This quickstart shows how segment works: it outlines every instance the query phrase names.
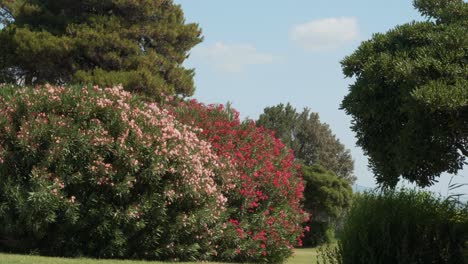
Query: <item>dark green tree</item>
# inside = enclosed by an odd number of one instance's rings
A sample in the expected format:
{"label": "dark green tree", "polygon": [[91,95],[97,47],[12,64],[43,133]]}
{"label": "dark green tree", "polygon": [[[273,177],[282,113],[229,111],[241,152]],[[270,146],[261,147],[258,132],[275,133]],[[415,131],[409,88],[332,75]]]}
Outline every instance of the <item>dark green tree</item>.
{"label": "dark green tree", "polygon": [[186,96],[192,95],[194,91],[193,70],[184,68],[182,64],[187,57],[190,49],[201,41],[201,32],[197,24],[185,24],[182,8],[171,0],[65,0],[61,1],[43,0],[0,0],[0,46],[2,51],[0,57],[0,82],[15,83],[30,85],[46,83],[58,84],[79,83],[95,83],[103,86],[121,84],[129,90],[155,97],[162,93]]}
{"label": "dark green tree", "polygon": [[355,177],[353,174],[354,164],[349,150],[345,148],[332,132],[328,125],[320,122],[319,115],[306,108],[299,114],[289,103],[286,105],[282,104],[264,109],[264,113],[260,115],[256,125],[273,130],[276,136],[281,139],[283,143],[292,148],[297,159],[299,159],[305,164],[309,166],[319,164],[332,171],[340,177],[348,179],[351,183],[355,181]]}
{"label": "dark green tree", "polygon": [[306,209],[314,215],[322,214],[321,218],[334,217],[339,217],[344,213],[344,209],[350,206],[352,198],[352,189],[350,183],[344,179],[336,175],[336,174],[320,165],[315,165],[311,166],[303,165],[301,169],[305,183],[305,189],[304,193],[305,201],[304,208]]}
{"label": "dark green tree", "polygon": [[335,227],[351,204],[352,198],[352,190],[350,182],[338,176],[334,173],[319,165],[308,166],[302,165],[302,172],[305,184],[304,196],[305,198],[304,209],[311,214],[311,220],[306,224],[310,226],[311,232],[307,233],[304,241],[304,245],[309,246],[314,246],[328,242],[333,238],[333,234]]}
{"label": "dark green tree", "polygon": [[455,174],[462,169],[468,156],[468,69],[467,65],[468,35],[468,4],[462,0],[415,0],[414,5],[428,20],[421,22],[413,22],[398,26],[384,34],[375,34],[370,40],[363,42],[355,52],[342,61],[344,76],[355,79],[342,103],[342,107],[352,118],[352,128],[356,133],[358,139],[357,144],[363,148],[378,182],[383,186],[395,187],[401,177],[422,186],[432,185],[443,172]]}

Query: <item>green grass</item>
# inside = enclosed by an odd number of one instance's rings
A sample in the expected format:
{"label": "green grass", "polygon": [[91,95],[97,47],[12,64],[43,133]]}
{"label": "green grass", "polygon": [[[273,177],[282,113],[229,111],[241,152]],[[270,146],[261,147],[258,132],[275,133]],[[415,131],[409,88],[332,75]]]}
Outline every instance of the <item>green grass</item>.
{"label": "green grass", "polygon": [[[157,264],[165,262],[149,261],[143,261],[121,260],[101,260],[97,259],[77,258],[64,258],[48,257],[36,256],[24,255],[4,254],[0,254],[0,263],[3,264]],[[188,262],[179,262],[182,263],[190,263]]]}
{"label": "green grass", "polygon": [[[3,264],[152,264],[165,263],[163,262],[138,261],[122,260],[101,260],[81,258],[73,259],[63,258],[47,257],[24,255],[4,254],[0,254],[0,263]],[[289,264],[296,264],[315,263],[316,256],[317,252],[313,247],[309,249],[296,249],[293,256],[285,263]],[[214,262],[205,262],[208,263],[214,264]]]}
{"label": "green grass", "polygon": [[290,264],[311,264],[316,263],[317,255],[317,248],[301,248],[299,249],[295,249],[294,251],[294,255],[285,263]]}

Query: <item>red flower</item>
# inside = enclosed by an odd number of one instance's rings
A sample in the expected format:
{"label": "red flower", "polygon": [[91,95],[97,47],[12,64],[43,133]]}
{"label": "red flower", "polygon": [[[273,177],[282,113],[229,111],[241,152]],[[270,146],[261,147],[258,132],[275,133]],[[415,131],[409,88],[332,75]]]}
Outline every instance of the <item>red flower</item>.
{"label": "red flower", "polygon": [[235,226],[238,226],[239,225],[239,221],[234,219],[229,219],[229,222]]}

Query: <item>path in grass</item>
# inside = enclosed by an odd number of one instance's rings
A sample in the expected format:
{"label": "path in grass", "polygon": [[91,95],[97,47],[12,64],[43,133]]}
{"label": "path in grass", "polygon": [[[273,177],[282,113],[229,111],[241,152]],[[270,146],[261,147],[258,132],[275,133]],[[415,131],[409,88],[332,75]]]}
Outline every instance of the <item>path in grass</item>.
{"label": "path in grass", "polygon": [[[0,263],[3,264],[160,264],[165,262],[134,261],[126,260],[104,260],[86,259],[82,258],[78,259],[56,258],[24,255],[4,254],[0,254]],[[311,248],[312,249],[295,249],[294,255],[285,263],[290,264],[302,264],[309,263],[307,264],[315,263],[316,255],[317,254],[315,249]],[[213,262],[204,262],[207,264],[216,264]],[[188,263],[187,261],[182,263]]]}

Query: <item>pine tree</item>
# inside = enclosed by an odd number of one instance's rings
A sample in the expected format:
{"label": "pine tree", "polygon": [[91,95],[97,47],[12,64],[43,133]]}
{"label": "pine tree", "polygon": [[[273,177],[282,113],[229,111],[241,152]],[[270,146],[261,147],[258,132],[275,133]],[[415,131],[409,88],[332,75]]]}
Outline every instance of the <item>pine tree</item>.
{"label": "pine tree", "polygon": [[181,7],[170,0],[51,0],[0,0],[0,83],[20,83],[24,85],[33,85],[45,83],[59,84],[82,83],[92,83],[100,85],[111,85],[122,84],[126,89],[144,94],[151,97],[157,97],[160,93],[190,96],[194,91],[193,76],[195,72],[191,69],[186,69],[182,65],[190,49],[201,41],[201,31],[197,24],[186,24]]}

